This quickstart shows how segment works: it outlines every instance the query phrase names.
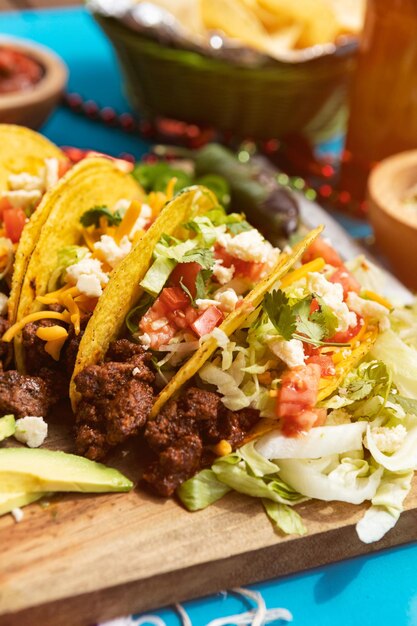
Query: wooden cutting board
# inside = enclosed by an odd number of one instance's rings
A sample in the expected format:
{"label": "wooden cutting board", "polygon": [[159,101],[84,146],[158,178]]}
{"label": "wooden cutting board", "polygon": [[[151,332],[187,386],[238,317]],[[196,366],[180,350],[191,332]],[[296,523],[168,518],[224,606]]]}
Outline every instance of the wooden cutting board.
{"label": "wooden cutting board", "polygon": [[[417,539],[417,482],[406,503],[406,511],[395,528],[379,543],[368,546],[358,540],[354,526],[366,508],[339,503],[307,502],[297,507],[307,525],[309,534],[303,538],[285,537],[275,533],[259,502],[237,494],[229,494],[216,504],[199,513],[188,513],[174,501],[159,500],[138,489],[128,494],[96,495],[68,495],[51,498],[49,506],[43,507],[36,503],[24,508],[24,520],[17,524],[9,514],[0,519],[0,626],[85,626],[133,612],[137,612],[298,571]],[[61,422],[50,426],[49,447],[72,451],[71,424],[63,415]],[[124,453],[110,460],[135,481],[139,474],[140,460],[138,451],[131,447]]]}

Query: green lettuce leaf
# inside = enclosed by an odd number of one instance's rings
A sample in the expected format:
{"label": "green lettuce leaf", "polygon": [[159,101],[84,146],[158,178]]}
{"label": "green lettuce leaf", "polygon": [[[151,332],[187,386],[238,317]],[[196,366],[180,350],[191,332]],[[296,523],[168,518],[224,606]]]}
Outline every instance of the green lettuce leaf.
{"label": "green lettuce leaf", "polygon": [[218,480],[215,473],[210,469],[206,469],[201,471],[193,477],[183,483],[177,490],[177,495],[186,508],[191,511],[194,511],[203,509],[220,499],[232,489],[224,483]]}
{"label": "green lettuce leaf", "polygon": [[356,530],[360,540],[365,543],[371,543],[380,540],[396,523],[404,507],[404,501],[411,488],[411,484],[414,473],[413,470],[405,473],[397,473],[385,472],[375,495],[372,499],[372,505],[367,511],[364,516],[357,524]]}
{"label": "green lettuce leaf", "polygon": [[393,381],[402,396],[417,398],[417,350],[408,345],[392,330],[387,330],[379,336],[373,347],[371,354],[373,358],[382,361],[391,373]]}
{"label": "green lettuce leaf", "polygon": [[287,505],[277,503],[266,499],[262,499],[263,505],[267,514],[277,528],[286,534],[292,534],[303,535],[307,533],[307,529],[304,525],[300,516],[294,509]]}

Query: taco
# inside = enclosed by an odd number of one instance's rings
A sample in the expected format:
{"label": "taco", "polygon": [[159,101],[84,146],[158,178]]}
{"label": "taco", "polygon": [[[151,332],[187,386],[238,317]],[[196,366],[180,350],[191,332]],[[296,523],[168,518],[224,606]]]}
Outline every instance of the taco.
{"label": "taco", "polygon": [[[186,221],[193,212],[203,212],[217,205],[211,192],[200,188],[193,188],[182,194],[168,206],[159,220],[155,219],[173,192],[175,179],[168,184],[167,193],[155,192],[145,197],[134,179],[124,173],[110,160],[89,158],[74,166],[66,181],[58,184],[49,197],[53,205],[37,245],[31,256],[22,286],[16,321],[3,336],[3,345],[14,340],[15,356],[18,372],[3,374],[4,382],[18,391],[19,385],[27,388],[30,378],[43,379],[49,391],[48,399],[37,405],[44,415],[45,407],[68,395],[69,380],[73,371],[79,343],[85,330],[90,328],[89,320],[102,294],[109,290],[118,265],[123,265],[123,258],[128,256],[134,265],[144,275],[151,260],[153,249],[164,231],[167,237],[182,221]],[[16,401],[13,405],[5,403],[4,410],[20,414],[24,410]],[[128,278],[120,290],[128,294],[134,289],[134,284]],[[114,306],[105,324],[114,324]],[[33,383],[43,388],[43,383],[37,380]],[[95,337],[95,329],[87,331]],[[22,398],[20,405],[26,404]]]}
{"label": "taco", "polygon": [[[19,293],[19,287],[23,279],[29,257],[35,245],[48,214],[48,203],[42,202],[43,198],[68,168],[68,161],[64,153],[52,143],[34,131],[19,126],[0,124],[0,226],[1,230],[0,247],[0,280],[4,280],[4,290],[8,291],[13,271],[15,276],[14,287],[11,291],[8,303],[11,318],[14,319]],[[3,306],[2,314],[6,313],[6,306]]]}
{"label": "taco", "polygon": [[239,214],[226,214],[209,191],[202,187],[194,187],[181,192],[165,209],[149,230],[140,248],[136,247],[118,266],[105,290],[81,339],[71,384],[70,395],[75,414],[78,451],[91,458],[102,458],[110,447],[141,431],[150,414],[156,390],[168,396],[175,391],[170,380],[184,363],[199,363],[210,356],[220,338],[226,337],[261,300],[264,292],[284,273],[288,270],[319,231],[313,232],[287,255],[274,247]]}
{"label": "taco", "polygon": [[195,370],[191,362],[178,372],[179,386],[173,381],[177,393],[165,404],[159,403],[158,412],[147,424],[144,436],[154,455],[154,462],[145,470],[144,479],[163,496],[172,495],[175,491],[189,510],[203,509],[231,490],[261,499],[268,515],[280,531],[303,534],[307,530],[293,506],[310,498],[359,504],[370,500],[372,505],[358,525],[357,532],[363,542],[377,541],[394,525],[401,512],[417,462],[415,442],[417,435],[417,342],[412,328],[416,312],[403,308],[395,309],[384,297],[369,288],[379,281],[378,270],[363,258],[344,264],[333,248],[318,238],[304,254],[301,265],[281,278],[264,296],[262,302],[215,351],[209,360],[200,364],[190,386],[181,385],[189,376],[185,369]]}

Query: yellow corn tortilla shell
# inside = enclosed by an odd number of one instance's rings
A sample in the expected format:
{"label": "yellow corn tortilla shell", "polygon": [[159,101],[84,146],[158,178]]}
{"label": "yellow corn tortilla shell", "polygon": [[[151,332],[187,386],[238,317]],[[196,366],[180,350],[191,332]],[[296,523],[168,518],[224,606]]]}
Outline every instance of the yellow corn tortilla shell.
{"label": "yellow corn tortilla shell", "polygon": [[81,340],[70,386],[70,398],[74,411],[79,398],[75,388],[74,378],[77,374],[89,365],[102,361],[111,342],[118,337],[123,327],[126,316],[135,305],[143,292],[139,284],[144,277],[151,263],[154,248],[163,234],[174,234],[178,237],[187,236],[187,232],[180,229],[181,224],[189,220],[192,215],[203,214],[217,206],[218,202],[214,195],[206,188],[199,186],[194,186],[188,188],[174,198],[162,211],[159,217],[152,225],[144,236],[115,270],[104,292],[99,301]]}
{"label": "yellow corn tortilla shell", "polygon": [[[6,191],[8,187],[8,179],[11,174],[18,174],[26,172],[34,176],[38,175],[46,158],[56,158],[60,160],[66,160],[65,154],[56,146],[46,138],[32,130],[17,125],[0,124],[0,191]],[[48,191],[41,201],[23,230],[15,255],[11,290],[8,304],[9,318],[12,323],[15,319],[20,292],[23,279],[31,253],[39,237],[42,227],[46,220],[49,212],[49,205],[46,198]]]}
{"label": "yellow corn tortilla shell", "polygon": [[[330,378],[321,378],[319,386],[318,401],[320,402],[326,399],[339,388],[348,373],[358,366],[361,361],[371,350],[378,336],[378,328],[372,327],[364,335],[359,345],[353,348],[350,355],[335,365],[335,374]],[[262,436],[272,431],[277,429],[277,419],[263,418],[256,425],[246,437],[242,445],[258,439]]]}
{"label": "yellow corn tortilla shell", "polygon": [[[105,158],[88,158],[75,165],[47,195],[45,211],[48,215],[36,245],[30,257],[22,284],[15,321],[21,320],[24,316],[42,309],[42,305],[35,298],[47,294],[49,278],[56,266],[57,254],[62,247],[82,243],[80,222],[80,218],[84,212],[98,205],[112,206],[120,199],[134,200],[143,197],[143,190],[131,176],[120,170],[114,162]],[[24,371],[24,357],[20,333],[15,339],[15,359],[19,371]]]}
{"label": "yellow corn tortilla shell", "polygon": [[[301,241],[295,245],[291,253],[282,253],[270,274],[265,278],[244,298],[240,307],[228,315],[219,327],[228,337],[241,326],[251,312],[261,304],[264,296],[289,270],[301,257],[304,252],[322,231],[324,227],[319,227],[312,231]],[[197,373],[218,347],[217,341],[212,337],[201,345],[188,362],[184,364],[157,397],[152,409],[151,417],[155,417],[159,412],[164,404],[193,376]]]}

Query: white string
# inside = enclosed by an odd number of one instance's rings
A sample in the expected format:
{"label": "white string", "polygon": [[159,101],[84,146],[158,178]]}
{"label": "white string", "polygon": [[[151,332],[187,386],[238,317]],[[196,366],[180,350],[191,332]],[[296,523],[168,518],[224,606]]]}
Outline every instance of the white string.
{"label": "white string", "polygon": [[185,626],[192,626],[192,622],[189,616],[184,607],[180,604],[176,604],[174,605],[176,610],[180,616],[182,621],[182,625]]}
{"label": "white string", "polygon": [[[293,618],[292,614],[286,608],[281,608],[267,609],[265,602],[260,592],[250,590],[242,588],[237,588],[232,591],[251,600],[256,605],[254,609],[242,613],[215,619],[209,622],[206,626],[262,626],[278,620],[282,620],[288,622],[292,622]],[[142,626],[149,623],[153,626],[166,626],[165,620],[155,615],[145,615],[139,618],[134,618],[130,617],[117,619],[101,624],[101,626]],[[184,607],[180,604],[175,604],[175,609],[180,617],[183,626],[192,626],[192,622]]]}

